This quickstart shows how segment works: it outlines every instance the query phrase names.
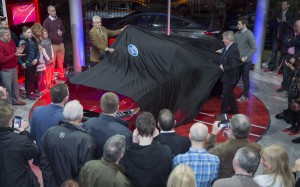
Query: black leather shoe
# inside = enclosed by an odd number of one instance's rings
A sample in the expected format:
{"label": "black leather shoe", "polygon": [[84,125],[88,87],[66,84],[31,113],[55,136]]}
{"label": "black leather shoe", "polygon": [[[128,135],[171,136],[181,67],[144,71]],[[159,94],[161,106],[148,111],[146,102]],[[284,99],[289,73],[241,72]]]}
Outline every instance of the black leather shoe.
{"label": "black leather shoe", "polygon": [[293,143],[297,144],[300,143],[300,137],[293,139],[292,142]]}
{"label": "black leather shoe", "polygon": [[283,129],[282,132],[289,132],[293,130],[294,130],[294,128],[296,127],[292,126],[291,127]]}
{"label": "black leather shoe", "polygon": [[280,113],[275,115],[275,118],[278,119],[284,119],[284,112],[282,112]]}

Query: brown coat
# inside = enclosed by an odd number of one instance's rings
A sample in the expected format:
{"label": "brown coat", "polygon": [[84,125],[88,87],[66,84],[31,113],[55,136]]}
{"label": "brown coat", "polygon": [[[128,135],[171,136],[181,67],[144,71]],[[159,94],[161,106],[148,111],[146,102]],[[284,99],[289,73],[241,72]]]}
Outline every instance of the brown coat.
{"label": "brown coat", "polygon": [[234,174],[233,166],[232,165],[232,161],[234,157],[237,150],[243,147],[247,147],[252,148],[252,149],[257,151],[259,155],[261,149],[260,145],[255,142],[251,142],[247,139],[229,139],[225,142],[215,145],[216,143],[216,136],[212,134],[211,134],[208,139],[206,147],[208,151],[208,152],[219,157],[220,161],[219,179],[220,178],[228,178],[233,176]]}
{"label": "brown coat", "polygon": [[122,29],[117,30],[113,31],[105,28],[106,27],[101,26],[101,28],[103,35],[101,34],[99,30],[95,27],[92,28],[89,33],[89,37],[91,44],[92,48],[90,54],[90,61],[93,62],[99,62],[102,55],[104,55],[106,47],[108,47],[108,37],[111,36],[116,36],[122,32]]}

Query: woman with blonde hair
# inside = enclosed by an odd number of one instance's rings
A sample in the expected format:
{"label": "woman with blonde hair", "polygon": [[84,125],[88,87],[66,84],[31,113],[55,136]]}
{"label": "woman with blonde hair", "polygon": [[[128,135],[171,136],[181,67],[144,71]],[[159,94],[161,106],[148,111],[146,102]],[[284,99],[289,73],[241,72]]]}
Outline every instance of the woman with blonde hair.
{"label": "woman with blonde hair", "polygon": [[174,168],[169,177],[167,183],[167,187],[196,187],[196,182],[195,175],[192,169],[188,166],[183,164],[180,164]]}
{"label": "woman with blonde hair", "polygon": [[295,183],[295,180],[292,172],[290,168],[289,167],[289,160],[287,152],[284,148],[278,145],[270,145],[272,146],[265,147],[261,152],[261,159],[260,163],[262,164],[264,169],[264,173],[255,177],[254,176],[254,181],[262,187],[294,187]]}

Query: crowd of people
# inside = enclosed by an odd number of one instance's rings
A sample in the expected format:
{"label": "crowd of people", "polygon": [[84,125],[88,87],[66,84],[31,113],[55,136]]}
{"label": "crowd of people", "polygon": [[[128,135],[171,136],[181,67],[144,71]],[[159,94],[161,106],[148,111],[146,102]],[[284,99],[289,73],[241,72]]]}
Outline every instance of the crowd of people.
{"label": "crowd of people", "polygon": [[[247,27],[247,20],[242,16],[238,21],[238,32],[227,31],[223,33],[224,48],[220,50],[219,68],[223,71],[220,79],[223,85],[221,112],[235,114],[230,120],[228,127],[220,127],[220,120],[213,123],[211,133],[206,125],[198,122],[191,126],[188,137],[177,135],[174,129],[176,122],[172,112],[163,108],[156,117],[148,112],[140,112],[135,122],[136,129],[132,132],[128,127],[128,123],[117,117],[119,106],[119,98],[115,93],[107,92],[100,99],[101,114],[82,123],[83,107],[78,100],[69,101],[69,90],[67,84],[55,82],[54,67],[57,61],[58,78],[64,80],[63,62],[65,50],[63,42],[64,24],[56,15],[55,7],[50,5],[47,10],[49,14],[42,25],[37,23],[30,27],[24,26],[20,40],[11,37],[12,33],[9,29],[6,20],[0,18],[0,73],[3,87],[0,86],[0,146],[1,150],[0,186],[15,187],[21,186],[36,187],[40,185],[28,162],[33,159],[33,164],[39,167],[42,173],[43,185],[47,187],[72,186],[90,187],[95,186],[187,187],[204,186],[263,186],[287,187],[300,186],[300,180],[295,180],[295,175],[300,169],[300,159],[295,161],[295,165],[290,169],[288,153],[282,146],[276,145],[262,147],[255,142],[250,142],[248,138],[252,124],[247,116],[240,114],[236,102],[247,102],[249,95],[249,72],[253,55],[257,49],[253,34]],[[277,18],[278,28],[276,43],[280,43],[284,74],[281,91],[290,89],[289,77],[294,80],[300,77],[298,35],[300,31],[300,20],[294,21],[291,17],[288,1],[282,1],[282,10]],[[36,100],[45,89],[50,89],[51,104],[34,108],[31,118],[31,124],[22,119],[20,129],[12,127],[14,112],[11,105],[26,105],[19,97],[18,64],[25,70],[25,81],[26,99]],[[92,44],[91,59],[92,67],[103,58],[105,51],[112,53],[114,49],[107,46],[107,36],[119,34],[123,29],[111,31],[102,26],[100,17],[94,15],[92,28],[89,35]],[[290,94],[288,98],[288,113],[292,126],[284,130],[293,133],[299,133],[300,109],[295,109],[294,103],[300,104],[299,95],[295,96]],[[239,99],[234,98],[233,90],[241,77],[244,83],[244,93]],[[222,143],[217,143],[218,133],[223,133],[228,139]],[[265,172],[261,175],[253,176],[261,162]],[[288,30],[290,20],[294,25],[293,30]],[[300,144],[300,137],[294,141]],[[270,62],[269,69],[273,68]],[[25,130],[30,126],[30,131]]]}

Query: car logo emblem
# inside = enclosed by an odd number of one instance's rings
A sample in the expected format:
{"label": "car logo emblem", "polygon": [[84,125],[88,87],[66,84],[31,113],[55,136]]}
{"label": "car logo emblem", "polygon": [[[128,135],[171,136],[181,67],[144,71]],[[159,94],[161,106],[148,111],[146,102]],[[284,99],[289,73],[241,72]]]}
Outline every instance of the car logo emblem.
{"label": "car logo emblem", "polygon": [[60,132],[59,135],[60,138],[64,138],[65,137],[65,133],[64,132]]}
{"label": "car logo emblem", "polygon": [[138,56],[138,50],[136,46],[132,44],[129,44],[128,46],[128,50],[129,54],[135,57]]}

